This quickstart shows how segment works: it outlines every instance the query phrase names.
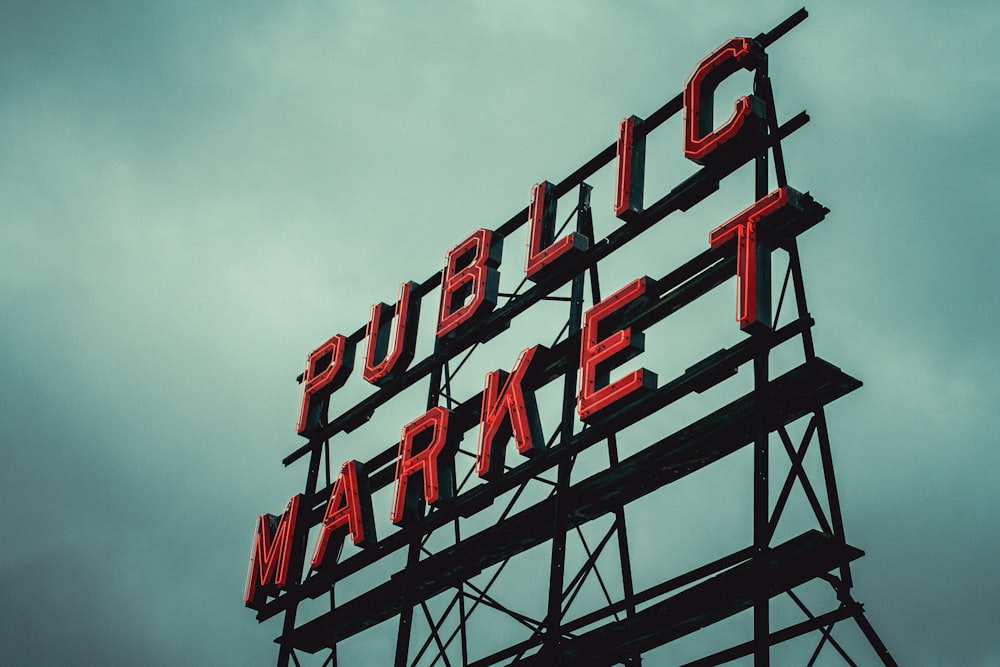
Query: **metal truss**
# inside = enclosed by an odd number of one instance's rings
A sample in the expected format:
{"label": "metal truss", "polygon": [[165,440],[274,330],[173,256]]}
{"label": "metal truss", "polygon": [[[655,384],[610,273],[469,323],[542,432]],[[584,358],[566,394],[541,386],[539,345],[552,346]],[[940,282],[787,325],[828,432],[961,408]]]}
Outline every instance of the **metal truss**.
{"label": "metal truss", "polygon": [[[796,236],[820,221],[828,211],[810,198],[802,214],[786,223],[773,250],[788,256],[771,328],[708,357],[653,392],[622,407],[611,416],[576,430],[577,352],[587,290],[592,305],[602,300],[598,261],[676,209],[686,209],[715,190],[723,177],[752,158],[756,166],[756,198],[766,196],[772,167],[779,188],[788,185],[780,141],[808,120],[804,112],[780,126],[766,65],[755,70],[754,89],[768,107],[767,146],[739,163],[704,169],[603,240],[595,237],[587,177],[615,157],[607,149],[556,187],[560,196],[578,190],[577,203],[556,236],[571,224],[590,241],[591,250],[575,274],[528,287],[524,281],[482,325],[445,354],[435,355],[412,368],[405,377],[326,425],[321,436],[285,459],[286,464],[308,453],[309,469],[305,493],[314,514],[331,485],[329,437],[357,425],[405,385],[429,376],[427,408],[445,404],[471,428],[478,416],[478,396],[459,402],[451,386],[480,341],[528,307],[545,299],[566,302],[569,314],[551,346],[537,385],[563,380],[560,420],[549,436],[544,456],[504,468],[506,473],[490,485],[476,484],[472,469],[457,482],[455,502],[429,512],[420,526],[386,537],[373,549],[342,560],[334,573],[292,573],[300,583],[259,610],[260,621],[284,612],[278,666],[300,665],[305,653],[324,656],[323,667],[338,665],[337,643],[396,618],[394,666],[591,665],[642,665],[645,653],[745,611],[753,616],[751,637],[684,665],[706,667],[752,656],[755,667],[768,666],[773,646],[811,633],[817,640],[807,665],[832,652],[853,666],[849,648],[833,634],[842,623],[853,620],[874,655],[886,667],[896,664],[852,595],[851,561],[864,554],[846,542],[824,406],[862,384],[816,356]],[[749,445],[753,448],[753,543],[687,572],[637,590],[632,572],[636,553],[627,528],[628,505]],[[656,323],[733,277],[736,263],[733,249],[710,249],[650,284],[651,299],[627,313],[623,326]],[[624,458],[620,455],[617,431],[694,392],[702,392],[730,378],[743,365],[754,369],[752,391]],[[515,558],[549,543],[544,603],[528,610],[503,599],[504,575]],[[405,567],[389,580],[342,604],[335,600],[336,583],[392,552],[406,549]],[[801,492],[816,527],[777,545],[776,537],[796,489]],[[505,619],[518,638],[495,650],[483,650],[484,640],[472,627],[480,616]],[[770,376],[771,351],[795,340],[801,344],[802,364],[777,377]],[[395,451],[391,446],[368,463],[373,489],[390,485]],[[573,473],[579,456],[603,444],[607,465],[580,480]],[[328,594],[331,611],[297,625],[298,602]],[[502,497],[506,502],[490,526],[467,519]],[[757,40],[768,45],[806,17],[803,10]],[[780,599],[799,617],[772,628],[773,607]],[[646,120],[653,128],[681,109],[677,97]],[[429,546],[431,535],[451,534],[450,546],[436,551]],[[523,211],[500,229],[506,234],[524,221]],[[821,475],[807,475],[809,456],[817,457]],[[567,558],[569,544],[576,544],[583,563]],[[770,479],[770,470],[785,462],[784,478]],[[568,280],[569,297],[553,296]],[[420,286],[424,295],[436,285],[433,278]],[[782,324],[782,312],[794,311],[794,317]],[[475,452],[459,449],[459,456],[475,458]],[[589,604],[579,604],[589,586]],[[326,486],[318,487],[322,467]]]}

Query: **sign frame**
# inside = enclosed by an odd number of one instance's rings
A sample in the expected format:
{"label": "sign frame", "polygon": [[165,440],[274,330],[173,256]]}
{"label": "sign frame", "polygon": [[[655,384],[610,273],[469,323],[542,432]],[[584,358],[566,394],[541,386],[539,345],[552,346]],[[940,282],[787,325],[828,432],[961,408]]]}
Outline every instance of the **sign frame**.
{"label": "sign frame", "polygon": [[[396,304],[375,304],[368,324],[348,335],[336,334],[311,353],[302,376],[303,398],[296,430],[309,439],[282,460],[286,466],[309,457],[305,493],[293,495],[281,516],[261,515],[257,522],[244,601],[262,621],[284,614],[277,664],[300,663],[296,653],[328,650],[335,665],[337,642],[398,616],[395,665],[410,665],[415,608],[423,608],[430,627],[412,664],[436,649],[441,658],[459,634],[463,665],[638,664],[643,653],[745,609],[753,614],[753,637],[692,663],[706,666],[753,654],[755,666],[768,664],[771,645],[815,631],[836,646],[826,627],[853,618],[884,665],[896,664],[853,598],[850,562],[864,554],[845,542],[824,406],[862,384],[816,356],[796,237],[824,219],[829,210],[788,185],[780,142],[809,122],[805,111],[779,125],[768,73],[766,49],[808,16],[803,8],[767,33],[728,41],[698,64],[683,91],[644,120],[633,115],[621,121],[619,139],[561,181],[533,185],[529,205],[495,230],[478,230],[451,249],[444,269],[420,283],[403,282]],[[753,544],[646,590],[634,590],[625,505],[749,445],[753,450]],[[755,163],[755,203],[710,232],[706,250],[659,278],[640,277],[601,299],[599,263],[675,211],[685,211],[714,193],[723,179],[751,162]],[[646,368],[617,377],[615,367],[642,352],[642,331],[734,277],[738,277],[737,321],[749,337],[694,364],[662,387]],[[465,603],[488,604],[491,597],[470,582],[485,569],[551,541],[546,611],[542,619],[513,616],[533,630],[529,638],[471,660]],[[459,403],[450,396],[450,362],[507,329],[512,320],[568,284],[570,291],[566,336],[550,347],[525,348],[512,368],[488,373],[483,392]],[[693,392],[703,392],[729,379],[744,365],[753,368],[753,391],[622,460],[615,434]],[[429,380],[426,412],[404,426],[401,438],[365,462],[345,461],[335,479],[330,476],[330,439],[362,427],[379,407],[424,378]],[[686,156],[702,167],[649,207],[643,207],[645,137],[683,109]],[[584,580],[597,570],[598,553],[616,536],[623,595],[573,620],[564,615]],[[772,598],[816,579],[830,583],[837,605],[818,615],[801,605],[808,620],[773,630],[769,613]],[[494,525],[461,537],[461,523],[504,495],[554,471],[553,495],[513,515],[513,502]],[[623,223],[605,238],[595,238],[587,178],[617,159],[616,215]],[[502,241],[527,222],[530,227],[525,272],[531,286],[499,303],[498,287]],[[405,548],[407,564],[394,577],[345,603],[334,602],[336,583]],[[614,517],[596,552],[575,574],[567,572],[566,534],[597,516]],[[713,128],[711,90],[740,67],[754,72],[753,94],[739,99],[729,120]],[[352,371],[357,347],[367,339],[363,375],[377,390],[330,420],[326,415],[331,397]],[[794,486],[802,487],[818,527],[781,544],[771,544]],[[456,481],[454,458],[462,432],[481,428],[475,472],[487,482],[465,492]],[[532,392],[561,378],[564,386],[559,426],[544,443]],[[421,300],[437,288],[441,293],[434,351],[413,364]],[[460,628],[447,637],[425,607],[428,599],[455,589]],[[392,522],[400,529],[379,539],[375,534],[370,493],[394,483]],[[608,443],[608,469],[573,482],[575,456],[601,442]],[[769,365],[771,350],[794,340],[802,344],[803,364],[772,380]],[[788,456],[789,470],[772,507],[769,476],[772,431]],[[771,253],[785,251],[789,261],[775,311],[771,316]],[[578,191],[574,229],[559,237],[555,201]],[[820,451],[824,505],[803,464],[812,441]],[[330,594],[331,610],[300,624],[296,614],[302,602]],[[455,543],[435,554],[423,548],[427,536],[454,525]],[[796,319],[778,327],[785,296],[795,299]],[[804,436],[796,447],[786,425],[807,418]],[[362,550],[340,560],[347,536]],[[318,525],[320,536],[307,561],[307,537]],[[510,438],[524,458],[504,462]],[[778,188],[768,192],[771,159]],[[593,305],[583,308],[588,277]],[[326,484],[318,483],[325,462]],[[577,431],[575,411],[585,426]]]}

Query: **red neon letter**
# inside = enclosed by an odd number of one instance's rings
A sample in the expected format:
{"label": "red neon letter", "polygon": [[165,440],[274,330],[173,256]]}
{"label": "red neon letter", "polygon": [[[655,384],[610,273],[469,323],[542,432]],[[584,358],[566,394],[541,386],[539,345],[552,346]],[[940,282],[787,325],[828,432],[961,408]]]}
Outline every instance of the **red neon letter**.
{"label": "red neon letter", "polygon": [[565,261],[570,261],[588,248],[588,241],[586,237],[576,232],[571,232],[554,241],[556,222],[557,202],[554,185],[545,181],[535,184],[532,188],[528,214],[530,226],[528,248],[525,267],[526,277],[535,282],[542,280],[558,266],[565,266]]}
{"label": "red neon letter", "polygon": [[609,381],[610,369],[639,354],[644,349],[644,337],[642,333],[632,331],[632,327],[627,327],[605,336],[602,321],[621,311],[629,304],[645,294],[648,278],[644,277],[635,280],[587,310],[585,314],[581,338],[581,358],[582,380],[577,412],[585,423],[598,419],[601,413],[636,391],[656,389],[656,375],[643,367],[613,382]]}
{"label": "red neon letter", "polygon": [[341,334],[332,337],[325,343],[309,355],[303,378],[303,391],[297,430],[298,434],[308,436],[310,431],[319,425],[321,416],[325,418],[326,399],[336,390],[343,386],[353,368],[354,358],[354,346]]}
{"label": "red neon letter", "polygon": [[617,143],[617,158],[618,162],[615,207],[615,216],[627,221],[633,220],[643,209],[644,162],[646,138],[641,129],[642,120],[634,115],[620,121]]}
{"label": "red neon letter", "polygon": [[481,313],[489,313],[496,304],[499,281],[499,267],[502,248],[502,236],[481,228],[448,252],[441,284],[441,299],[436,336],[440,339],[460,325]]}
{"label": "red neon letter", "polygon": [[259,609],[267,595],[276,596],[279,590],[287,585],[289,565],[292,559],[293,543],[297,525],[297,514],[301,494],[291,498],[280,518],[270,514],[260,515],[257,521],[243,600],[247,607]]}
{"label": "red neon letter", "polygon": [[683,95],[685,113],[684,122],[684,156],[700,164],[708,164],[716,150],[737,137],[743,137],[763,131],[764,102],[757,97],[745,96],[738,99],[732,116],[720,127],[713,130],[713,94],[719,83],[740,68],[755,69],[764,56],[761,47],[754,40],[747,38],[734,38],[721,46],[698,64],[686,84]]}
{"label": "red neon letter", "polygon": [[[497,369],[487,374],[482,403],[479,445],[476,467],[479,476],[488,479],[493,479],[504,472],[505,443],[512,435],[519,453],[531,456],[541,451],[544,445],[535,397],[532,391],[525,393],[523,383],[532,360],[541,346],[535,346],[522,351],[511,374]],[[494,445],[500,440],[500,448],[494,452]]]}
{"label": "red neon letter", "polygon": [[[396,469],[393,507],[390,520],[398,526],[422,517],[424,502],[432,504],[451,499],[454,493],[454,457],[461,435],[448,432],[451,412],[442,407],[433,407],[420,417],[403,427]],[[410,478],[415,476],[416,480],[411,485]]]}
{"label": "red neon letter", "polygon": [[[384,311],[390,308],[389,304],[381,303],[373,305],[366,333],[368,341],[363,377],[366,381],[379,386],[383,385],[397,375],[405,371],[414,356],[420,300],[412,298],[412,293],[416,285],[412,282],[406,282],[401,285],[394,311],[395,329],[391,327],[392,322],[383,322]],[[392,333],[392,349],[388,350]],[[382,360],[376,363],[376,358]]]}
{"label": "red neon letter", "polygon": [[758,234],[760,226],[789,203],[789,188],[784,187],[773,191],[709,233],[710,246],[716,248],[732,240],[737,240],[737,275],[739,284],[736,310],[741,329],[752,333],[756,330],[770,330],[770,280],[759,280],[760,275],[770,266],[770,248],[758,243]]}
{"label": "red neon letter", "polygon": [[339,476],[333,486],[327,505],[321,530],[310,561],[313,568],[319,569],[324,566],[328,546],[331,539],[336,546],[337,552],[332,562],[336,562],[343,545],[343,540],[348,532],[356,545],[362,546],[376,539],[368,478],[361,463],[351,460],[343,464]]}

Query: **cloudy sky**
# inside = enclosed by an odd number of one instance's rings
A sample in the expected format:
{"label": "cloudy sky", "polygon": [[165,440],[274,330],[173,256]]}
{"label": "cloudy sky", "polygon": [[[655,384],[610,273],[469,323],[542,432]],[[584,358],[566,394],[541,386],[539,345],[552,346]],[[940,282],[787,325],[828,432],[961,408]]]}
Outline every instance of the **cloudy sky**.
{"label": "cloudy sky", "polygon": [[[280,462],[296,445],[297,376],[308,352],[332,335],[361,327],[372,302],[394,300],[399,282],[433,275],[449,248],[477,227],[495,228],[526,205],[532,182],[561,179],[614,140],[619,118],[648,114],[679,92],[693,64],[727,38],[766,31],[800,6],[794,2],[481,3],[291,2],[0,2],[0,499],[4,510],[0,642],[4,664],[272,665],[278,624],[259,625],[240,600],[255,516],[279,510],[304,484],[305,470]],[[1000,665],[998,442],[998,252],[1000,84],[990,50],[1000,26],[1000,9],[992,2],[890,2],[818,2],[807,21],[768,50],[780,117],[807,110],[813,120],[784,144],[791,183],[831,208],[829,219],[800,240],[819,354],[865,382],[864,388],[830,407],[830,426],[848,539],[868,553],[855,567],[856,596],[901,665]],[[747,188],[679,219],[699,237],[750,202]],[[694,169],[681,160],[677,119],[662,129],[660,188],[664,193]],[[695,249],[672,254],[649,242],[622,252],[649,275],[663,275]],[[387,434],[415,416],[409,403],[389,410]],[[520,271],[522,237],[505,247],[507,275]],[[612,229],[610,198],[595,189],[595,217]],[[607,292],[635,276],[626,272],[606,280]],[[483,367],[510,367],[512,356],[484,360]],[[731,327],[731,286],[720,299]],[[513,340],[514,351],[541,340]]]}

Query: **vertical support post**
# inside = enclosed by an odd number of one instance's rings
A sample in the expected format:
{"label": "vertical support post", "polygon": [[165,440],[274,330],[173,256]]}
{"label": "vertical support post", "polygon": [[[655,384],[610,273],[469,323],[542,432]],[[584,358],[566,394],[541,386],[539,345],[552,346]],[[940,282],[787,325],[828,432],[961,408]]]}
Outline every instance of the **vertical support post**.
{"label": "vertical support post", "polygon": [[[406,580],[404,584],[403,600],[397,632],[396,649],[394,663],[394,667],[406,667],[408,660],[408,653],[412,628],[413,612],[412,596],[410,594],[410,583],[408,575],[404,575]],[[408,547],[407,558],[407,572],[410,572],[419,560],[420,544],[420,536],[412,537]]]}
{"label": "vertical support post", "polygon": [[[634,616],[636,612],[636,606],[634,598],[634,589],[626,523],[624,505],[615,510],[614,528],[617,533],[624,600],[626,604],[625,612],[627,618]],[[619,460],[616,435],[612,434],[608,437],[609,463],[611,468],[617,467]],[[642,663],[641,654],[637,653],[624,659],[622,664],[632,667],[640,667]]]}
{"label": "vertical support post", "polygon": [[754,667],[765,667],[769,666],[769,602],[767,572],[767,562],[769,535],[768,525],[769,521],[768,426],[766,419],[769,363],[767,346],[762,343],[756,351],[754,361],[754,392],[756,404],[757,420],[754,448],[753,519],[754,565],[757,571],[753,610],[754,616]]}
{"label": "vertical support post", "polygon": [[[768,331],[753,334],[757,342],[754,359],[754,392],[756,408],[756,429],[754,447],[753,480],[753,522],[754,566],[756,570],[756,588],[754,593],[753,614],[754,637],[753,642],[754,667],[769,667],[769,600],[767,574],[767,561],[769,541],[769,507],[768,444],[769,426],[767,422],[768,405],[769,347],[766,340]],[[759,200],[768,194],[768,154],[765,149],[755,160],[755,199]],[[758,264],[756,279],[768,281],[760,288],[770,293],[770,248],[759,248],[758,256],[753,260],[759,263],[766,256],[767,265],[762,267]],[[755,71],[754,90],[767,88],[767,60]],[[773,109],[768,108],[767,113],[773,115]]]}
{"label": "vertical support post", "polygon": [[[627,617],[635,616],[636,606],[634,600],[634,588],[624,506],[615,510],[615,529],[617,533],[624,599],[626,606],[625,612]],[[583,214],[577,229],[587,237],[590,247],[596,246],[596,242],[591,211],[588,207]],[[597,264],[589,269],[592,303],[596,304],[602,300]],[[616,435],[612,433],[608,438],[609,467],[617,467],[619,460]],[[641,654],[637,654],[626,659],[623,664],[638,667],[642,664]]]}
{"label": "vertical support post", "polygon": [[[821,406],[816,412],[817,435],[824,474],[824,479],[830,512],[831,526],[837,538],[846,541],[832,457],[832,453],[824,410]],[[804,280],[796,241],[793,239],[789,248],[789,259],[799,318],[808,316],[808,309],[804,287]],[[807,361],[816,357],[811,331],[807,328],[803,333],[804,355]],[[853,584],[849,563],[844,563],[841,568],[841,580],[845,589],[850,589]]]}
{"label": "vertical support post", "polygon": [[[457,596],[458,594],[459,620],[460,646],[462,658],[462,665],[466,667],[469,663],[468,644],[468,637],[466,620],[465,593],[464,589],[465,580],[459,582]],[[454,521],[454,536],[456,545],[461,542],[461,534],[459,522],[459,518],[457,516]],[[443,623],[443,616],[441,622]]]}
{"label": "vertical support post", "polygon": [[[394,667],[406,667],[412,628],[413,612],[413,606],[409,573],[414,569],[419,561],[422,537],[416,533],[410,540],[408,547],[406,573],[404,579],[400,617],[397,632],[396,650],[394,663]],[[427,405],[428,410],[438,405],[441,387],[443,362],[433,369],[430,375]]]}
{"label": "vertical support post", "polygon": [[[846,539],[833,464],[831,447],[824,409],[821,407],[816,410],[815,415],[817,426],[817,434],[824,474],[824,478],[830,514],[831,527],[835,537],[846,543]],[[853,586],[852,576],[849,563],[845,562],[840,568],[842,586],[846,589],[843,594]]]}
{"label": "vertical support post", "polygon": [[[543,651],[553,656],[558,655],[561,639],[562,611],[565,569],[567,518],[561,503],[569,486],[573,462],[571,458],[559,464],[553,511],[553,535],[550,565],[548,600]],[[573,437],[574,431],[577,385],[577,367],[570,367],[564,378],[563,398],[559,441],[562,445]],[[580,273],[573,278],[568,323],[568,336],[577,335],[581,329],[583,309],[584,274]],[[581,182],[576,219],[577,232],[587,233],[585,219],[589,220],[591,186]]]}
{"label": "vertical support post", "polygon": [[[330,650],[330,655],[328,659],[330,667],[338,667],[338,654],[337,643],[334,643]],[[335,586],[332,586],[329,593],[330,610],[333,611],[336,609],[336,603]]]}

